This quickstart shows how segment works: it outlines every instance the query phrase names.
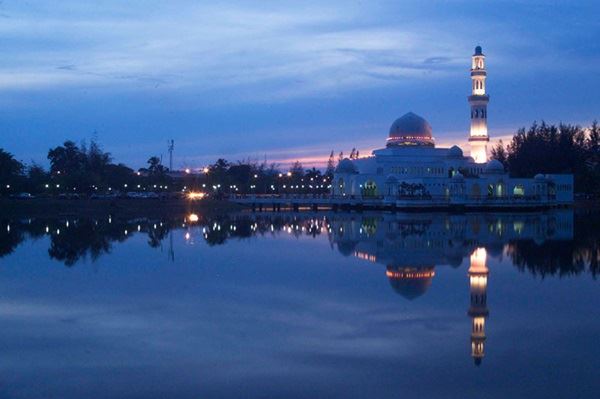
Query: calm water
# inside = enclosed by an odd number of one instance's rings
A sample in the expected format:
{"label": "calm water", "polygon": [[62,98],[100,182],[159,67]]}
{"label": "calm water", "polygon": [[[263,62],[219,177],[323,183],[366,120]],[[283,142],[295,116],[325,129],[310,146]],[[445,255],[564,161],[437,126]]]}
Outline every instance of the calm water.
{"label": "calm water", "polygon": [[599,216],[594,214],[578,215],[564,211],[538,214],[307,214],[243,214],[221,218],[154,220],[21,219],[0,220],[0,398],[168,398],[398,398],[600,397],[600,285],[598,281],[600,249]]}

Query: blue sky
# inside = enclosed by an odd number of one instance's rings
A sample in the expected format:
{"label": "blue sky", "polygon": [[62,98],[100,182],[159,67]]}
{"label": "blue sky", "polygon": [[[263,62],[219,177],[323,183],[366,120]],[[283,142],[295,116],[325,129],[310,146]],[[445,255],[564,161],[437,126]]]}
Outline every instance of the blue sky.
{"label": "blue sky", "polygon": [[588,124],[600,115],[600,4],[593,1],[283,1],[174,1],[170,2],[122,1],[13,1],[0,2],[0,146],[27,163],[33,160],[44,163],[47,150],[67,139],[78,141],[96,136],[116,160],[140,168],[151,154],[167,155],[167,139],[175,139],[175,167],[198,167],[221,156],[230,159],[309,160],[357,147],[364,152],[383,145],[391,122],[406,112],[413,111],[429,120],[439,145],[464,141],[468,131],[469,60],[475,45],[482,45],[488,61],[489,120],[491,137],[502,137],[535,120]]}

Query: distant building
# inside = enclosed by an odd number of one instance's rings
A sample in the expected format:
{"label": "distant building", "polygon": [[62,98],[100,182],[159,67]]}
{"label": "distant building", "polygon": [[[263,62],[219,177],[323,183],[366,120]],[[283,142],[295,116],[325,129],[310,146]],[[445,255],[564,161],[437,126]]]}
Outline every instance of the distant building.
{"label": "distant building", "polygon": [[391,125],[385,148],[375,150],[370,157],[355,159],[342,159],[336,168],[332,185],[332,196],[363,200],[367,204],[393,204],[401,207],[416,201],[426,204],[455,204],[469,206],[507,206],[560,205],[573,203],[573,175],[545,175],[539,174],[532,178],[511,178],[498,160],[488,160],[487,105],[490,97],[486,94],[486,82],[485,57],[478,45],[473,56],[471,68],[472,91],[468,99],[471,111],[469,142],[470,156],[465,156],[462,149],[455,145],[450,148],[436,148],[431,126],[425,119],[411,112],[399,118]]}

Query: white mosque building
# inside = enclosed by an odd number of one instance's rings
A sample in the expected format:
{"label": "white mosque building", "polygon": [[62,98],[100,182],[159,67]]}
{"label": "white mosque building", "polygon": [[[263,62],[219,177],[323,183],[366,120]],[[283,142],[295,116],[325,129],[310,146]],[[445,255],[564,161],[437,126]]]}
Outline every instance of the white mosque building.
{"label": "white mosque building", "polygon": [[385,148],[374,150],[371,156],[355,159],[344,159],[337,165],[332,186],[332,197],[345,201],[356,201],[367,206],[392,205],[400,207],[439,205],[458,205],[481,207],[556,206],[573,203],[573,175],[539,174],[531,178],[511,178],[499,161],[489,159],[488,151],[487,106],[489,99],[486,88],[485,56],[478,45],[472,57],[471,71],[472,91],[468,99],[471,115],[468,156],[456,145],[449,148],[436,147],[430,124],[423,118],[410,112],[397,119],[391,126]]}

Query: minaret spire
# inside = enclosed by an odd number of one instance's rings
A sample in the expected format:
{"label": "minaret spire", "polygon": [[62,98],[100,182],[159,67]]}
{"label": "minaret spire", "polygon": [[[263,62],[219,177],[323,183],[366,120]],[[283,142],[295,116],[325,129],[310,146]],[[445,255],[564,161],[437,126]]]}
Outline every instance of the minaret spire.
{"label": "minaret spire", "polygon": [[487,152],[487,145],[489,138],[487,128],[487,105],[489,101],[489,97],[486,93],[486,81],[487,73],[485,67],[485,56],[482,52],[481,46],[477,46],[472,57],[471,77],[472,83],[472,93],[468,98],[471,110],[471,120],[469,141],[470,147],[470,154],[476,163],[484,163],[488,161]]}

